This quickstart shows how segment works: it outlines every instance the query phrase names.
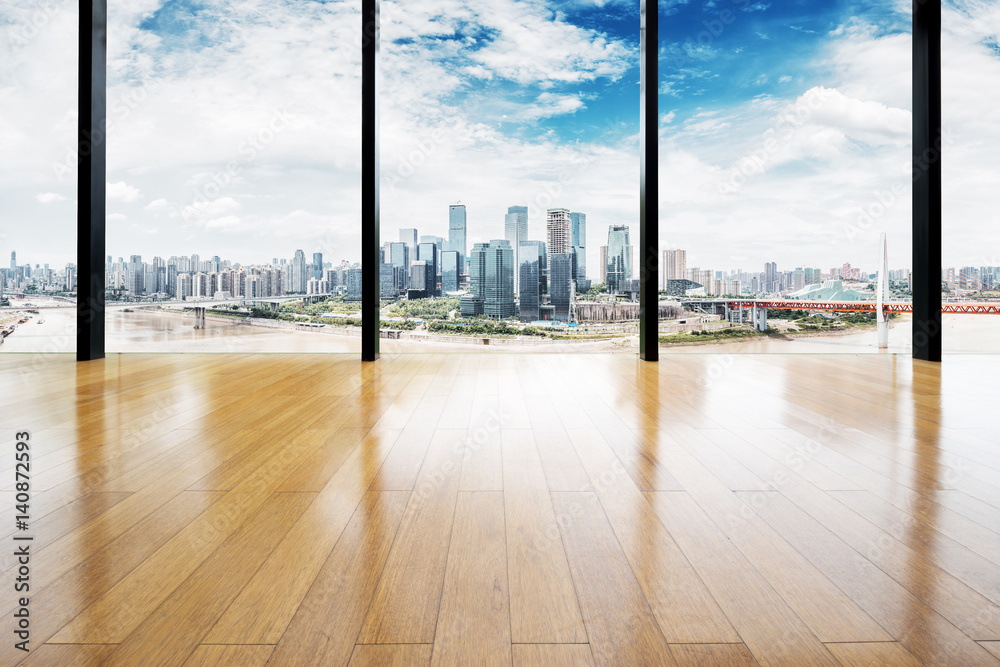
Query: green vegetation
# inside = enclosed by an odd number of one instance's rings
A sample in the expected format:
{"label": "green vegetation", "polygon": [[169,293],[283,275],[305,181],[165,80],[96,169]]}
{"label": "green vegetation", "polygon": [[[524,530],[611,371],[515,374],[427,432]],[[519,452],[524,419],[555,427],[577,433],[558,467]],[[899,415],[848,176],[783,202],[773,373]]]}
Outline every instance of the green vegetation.
{"label": "green vegetation", "polygon": [[401,300],[389,307],[385,314],[394,317],[402,317],[419,318],[427,320],[442,319],[447,319],[449,312],[460,309],[460,297],[436,297],[438,298],[418,299],[412,301],[406,300]]}
{"label": "green vegetation", "polygon": [[723,329],[703,331],[697,331],[663,336],[659,336],[659,343],[672,345],[687,344],[699,344],[756,337],[767,335],[751,329],[731,327]]}
{"label": "green vegetation", "polygon": [[298,313],[315,317],[326,313],[349,314],[360,314],[361,304],[357,302],[348,302],[344,296],[332,297],[322,302],[311,304],[304,304],[300,301],[287,302],[281,305],[280,309],[282,313]]}
{"label": "green vegetation", "polygon": [[[362,326],[362,318],[313,318],[314,322],[336,327],[358,327]],[[410,321],[392,322],[394,321],[380,321],[380,329],[404,330],[411,331],[417,328],[417,323]]]}
{"label": "green vegetation", "polygon": [[486,320],[471,320],[467,319],[454,322],[431,322],[428,326],[428,330],[432,333],[443,333],[476,336],[547,336],[543,330],[532,327],[521,328],[509,325],[504,322],[494,322]]}
{"label": "green vegetation", "polygon": [[270,310],[270,308],[263,308],[255,307],[251,309],[250,317],[265,319],[279,319],[279,314]]}

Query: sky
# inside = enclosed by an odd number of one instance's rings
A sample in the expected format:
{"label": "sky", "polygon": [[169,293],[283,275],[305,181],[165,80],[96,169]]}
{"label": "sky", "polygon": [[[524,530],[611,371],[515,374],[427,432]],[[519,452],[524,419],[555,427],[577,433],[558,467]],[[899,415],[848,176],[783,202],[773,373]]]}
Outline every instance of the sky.
{"label": "sky", "polygon": [[[878,233],[887,232],[891,268],[910,265],[910,3],[905,1],[660,0],[660,233],[662,246],[686,248],[689,268],[761,271],[768,260],[783,269],[872,263]],[[291,257],[298,248],[336,262],[360,257],[360,3],[245,0],[112,0],[109,13],[108,253],[114,256],[216,255],[245,264]],[[588,213],[588,266],[593,276],[609,224],[628,224],[638,237],[638,0],[384,0],[382,6],[382,237],[397,241],[400,227],[417,227],[421,234],[447,236],[448,205],[460,202],[468,208],[468,244],[502,237],[507,206],[529,205],[529,235],[544,240],[545,208],[557,206]],[[0,259],[16,249],[19,263],[63,265],[75,257],[76,3],[71,0],[31,0],[0,7]],[[1000,101],[1000,2],[947,0],[944,13],[945,266],[1000,264],[994,147],[1000,144],[1000,128],[993,120]]]}

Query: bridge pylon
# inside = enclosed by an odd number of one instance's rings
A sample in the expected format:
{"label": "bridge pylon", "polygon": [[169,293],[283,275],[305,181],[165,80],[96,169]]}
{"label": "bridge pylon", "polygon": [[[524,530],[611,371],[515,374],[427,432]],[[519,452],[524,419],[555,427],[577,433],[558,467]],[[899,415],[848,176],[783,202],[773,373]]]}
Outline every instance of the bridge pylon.
{"label": "bridge pylon", "polygon": [[877,304],[875,313],[877,326],[878,349],[888,349],[889,313],[885,311],[884,306],[887,300],[889,293],[886,232],[882,232],[880,235],[876,293],[877,291]]}

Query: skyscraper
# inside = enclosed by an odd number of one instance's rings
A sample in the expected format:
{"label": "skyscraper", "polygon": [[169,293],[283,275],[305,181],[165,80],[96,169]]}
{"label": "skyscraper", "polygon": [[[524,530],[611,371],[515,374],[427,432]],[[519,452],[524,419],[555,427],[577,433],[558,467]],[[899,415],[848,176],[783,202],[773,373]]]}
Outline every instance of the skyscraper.
{"label": "skyscraper", "polygon": [[349,269],[347,272],[347,292],[345,300],[350,301],[362,301],[362,269],[358,268],[356,269]]}
{"label": "skyscraper", "polygon": [[463,273],[463,265],[467,250],[467,217],[466,206],[459,204],[449,205],[449,236],[448,241],[444,248],[444,251],[454,251],[459,253],[459,273]]}
{"label": "skyscraper", "polygon": [[586,248],[586,213],[570,212],[570,245]]}
{"label": "skyscraper", "polygon": [[[504,237],[511,245],[513,249],[515,265],[519,266],[519,258],[520,244],[527,240],[528,236],[528,210],[527,206],[510,206],[505,219],[505,233]],[[515,290],[518,290],[519,280],[519,270],[515,276]]]}
{"label": "skyscraper", "polygon": [[663,251],[664,280],[662,288],[667,289],[669,280],[679,280],[687,278],[686,255],[686,251],[681,249],[672,249]]}
{"label": "skyscraper", "polygon": [[418,231],[414,228],[399,228],[399,241],[405,243],[410,247],[411,253],[411,261],[414,256],[415,258],[416,247],[418,240]]}
{"label": "skyscraper", "polygon": [[144,268],[140,254],[130,256],[128,283],[128,291],[131,296],[142,296],[144,289]]}
{"label": "skyscraper", "polygon": [[396,270],[397,291],[407,290],[409,283],[410,248],[405,242],[393,242],[389,244],[388,262],[394,266]]}
{"label": "skyscraper", "polygon": [[614,294],[621,290],[625,281],[631,280],[632,274],[632,249],[629,238],[629,227],[625,225],[613,225],[609,227],[606,264],[606,275],[605,282],[608,293]]}
{"label": "skyscraper", "polygon": [[427,276],[426,276],[428,296],[438,296],[437,284],[438,268],[438,246],[436,242],[420,242],[417,249],[418,255],[418,260],[426,262],[427,266]]}
{"label": "skyscraper", "polygon": [[484,314],[493,319],[505,319],[512,316],[515,310],[514,299],[514,279],[513,250],[508,240],[492,240],[488,243],[476,243],[471,253],[470,273],[473,286],[473,294],[484,298]]}
{"label": "skyscraper", "polygon": [[549,286],[550,300],[555,312],[555,319],[561,321],[569,321],[570,309],[573,290],[573,274],[572,270],[573,262],[572,254],[567,253],[550,254],[550,279]]}
{"label": "skyscraper", "polygon": [[11,254],[11,258],[10,267],[12,274],[16,272],[16,251],[12,251]]}
{"label": "skyscraper", "polygon": [[765,265],[765,292],[769,293],[778,292],[780,287],[779,283],[776,262],[767,262]]}
{"label": "skyscraper", "polygon": [[323,273],[323,255],[319,252],[313,253],[313,259],[311,277],[322,281]]}
{"label": "skyscraper", "polygon": [[458,251],[454,250],[447,250],[442,253],[441,285],[443,293],[452,292],[457,292],[459,288],[459,276],[462,263],[461,257]]}
{"label": "skyscraper", "polygon": [[290,291],[294,293],[306,293],[306,283],[308,279],[305,256],[301,249],[297,249],[292,260],[291,283],[291,287]]}
{"label": "skyscraper", "polygon": [[568,209],[556,208],[547,210],[547,251],[550,257],[554,254],[565,254],[570,252],[570,212]]}
{"label": "skyscraper", "polygon": [[540,320],[540,260],[545,255],[537,243],[522,243],[519,252],[520,259],[518,264],[519,282],[519,295],[520,321],[525,322]]}

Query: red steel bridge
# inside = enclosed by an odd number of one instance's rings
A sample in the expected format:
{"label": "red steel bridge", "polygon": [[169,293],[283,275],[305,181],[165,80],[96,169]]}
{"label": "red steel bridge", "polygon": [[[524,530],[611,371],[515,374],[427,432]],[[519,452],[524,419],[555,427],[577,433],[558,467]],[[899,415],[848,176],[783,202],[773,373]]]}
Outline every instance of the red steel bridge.
{"label": "red steel bridge", "polygon": [[[786,309],[815,311],[864,312],[875,312],[878,304],[874,301],[836,302],[808,301],[752,300],[728,300],[726,305],[730,308]],[[942,313],[951,314],[989,314],[1000,315],[1000,302],[980,303],[956,302],[942,304]],[[884,302],[882,309],[884,313],[912,313],[912,302]]]}

